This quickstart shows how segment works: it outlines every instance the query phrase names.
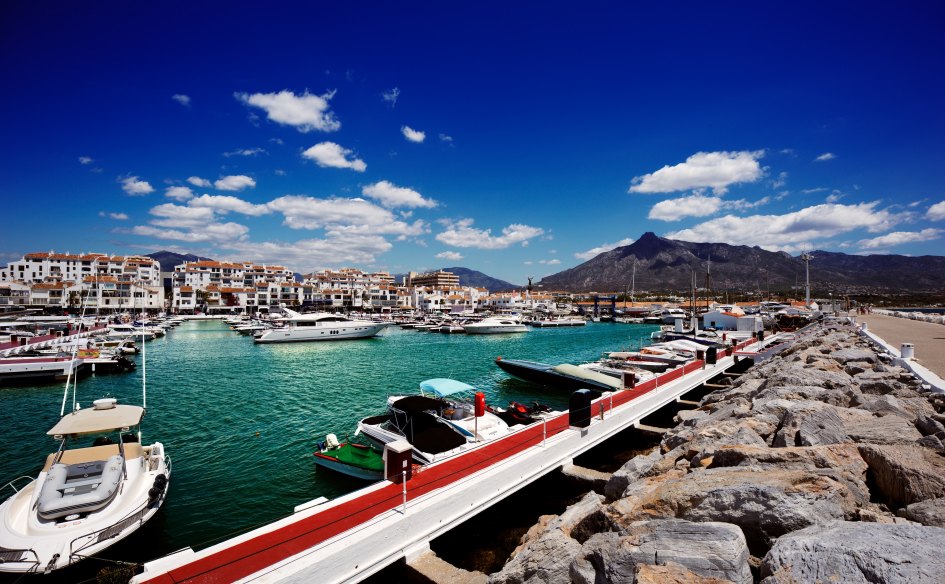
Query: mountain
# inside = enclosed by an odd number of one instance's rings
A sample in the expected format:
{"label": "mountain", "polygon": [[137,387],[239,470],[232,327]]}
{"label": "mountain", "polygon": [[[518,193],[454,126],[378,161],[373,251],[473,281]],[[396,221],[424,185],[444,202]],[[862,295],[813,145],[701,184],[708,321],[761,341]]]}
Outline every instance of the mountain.
{"label": "mountain", "polygon": [[[758,247],[736,246],[720,243],[694,243],[661,238],[648,231],[632,244],[605,252],[578,266],[544,278],[539,282],[545,290],[621,292],[629,288],[633,278],[636,290],[663,291],[689,290],[694,273],[697,287],[705,287],[707,267],[711,270],[711,287],[716,290],[785,290],[797,285],[804,287],[805,265],[801,259],[782,252],[771,252]],[[834,289],[838,292],[892,290],[945,290],[945,256],[910,257],[894,255],[857,256],[832,252],[816,251],[811,253],[810,274],[812,288],[825,291]]]}
{"label": "mountain", "polygon": [[191,254],[181,254],[164,250],[145,255],[157,261],[161,266],[161,270],[165,272],[169,272],[174,270],[175,266],[188,262],[211,260],[211,258],[202,257]]}
{"label": "mountain", "polygon": [[459,276],[460,285],[481,288],[485,288],[492,292],[513,290],[521,287],[511,283],[491,277],[481,272],[461,267],[450,267],[441,269],[444,271],[450,272]]}

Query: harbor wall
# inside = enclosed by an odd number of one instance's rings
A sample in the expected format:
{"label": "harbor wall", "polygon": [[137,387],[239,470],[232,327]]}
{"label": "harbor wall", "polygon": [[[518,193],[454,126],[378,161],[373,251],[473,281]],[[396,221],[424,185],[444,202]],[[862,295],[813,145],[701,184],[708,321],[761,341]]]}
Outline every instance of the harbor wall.
{"label": "harbor wall", "polygon": [[524,536],[501,570],[489,576],[492,583],[563,582],[760,581],[764,583],[834,581],[940,582],[945,569],[945,431],[945,397],[855,327],[838,325],[811,329],[789,348],[702,398],[699,409],[678,412],[678,423],[653,451],[633,458],[612,475],[602,494],[590,493],[559,516],[545,516]]}

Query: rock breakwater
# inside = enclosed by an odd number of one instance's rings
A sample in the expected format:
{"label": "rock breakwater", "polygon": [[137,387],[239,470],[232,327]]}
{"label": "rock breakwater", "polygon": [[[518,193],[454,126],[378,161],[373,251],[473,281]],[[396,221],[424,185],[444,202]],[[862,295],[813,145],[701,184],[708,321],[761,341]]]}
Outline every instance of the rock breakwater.
{"label": "rock breakwater", "polygon": [[560,516],[545,516],[528,532],[501,570],[488,579],[495,584],[570,582],[591,584],[638,582],[726,582],[771,584],[817,582],[942,582],[945,562],[945,395],[928,392],[909,371],[894,365],[888,355],[874,351],[852,328],[837,325],[823,328],[704,397],[698,409],[680,412],[677,424],[652,452],[636,456],[611,475],[602,493],[590,493]]}

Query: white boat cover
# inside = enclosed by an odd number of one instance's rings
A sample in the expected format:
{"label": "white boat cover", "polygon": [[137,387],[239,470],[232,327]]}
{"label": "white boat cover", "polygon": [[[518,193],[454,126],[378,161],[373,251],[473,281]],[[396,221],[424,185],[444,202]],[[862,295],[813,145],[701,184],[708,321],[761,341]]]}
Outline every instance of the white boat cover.
{"label": "white boat cover", "polygon": [[96,409],[92,408],[82,409],[64,416],[47,434],[51,436],[60,435],[94,433],[135,426],[139,424],[144,414],[144,408],[137,406],[120,404],[108,409]]}

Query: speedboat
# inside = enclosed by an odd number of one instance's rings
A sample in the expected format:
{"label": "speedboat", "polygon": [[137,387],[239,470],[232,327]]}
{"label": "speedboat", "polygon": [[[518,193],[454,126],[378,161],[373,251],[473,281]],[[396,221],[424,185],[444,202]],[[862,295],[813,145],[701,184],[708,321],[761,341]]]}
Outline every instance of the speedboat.
{"label": "speedboat", "polygon": [[374,481],[382,480],[384,476],[384,463],[381,451],[375,445],[349,440],[340,443],[335,434],[327,434],[325,441],[318,444],[318,450],[313,453],[315,457],[315,464],[360,479]]}
{"label": "speedboat", "polygon": [[685,311],[679,308],[664,308],[660,314],[660,319],[663,324],[674,324],[677,319],[685,319],[686,315]]}
{"label": "speedboat", "polygon": [[513,333],[527,332],[528,328],[518,320],[505,317],[490,317],[478,322],[466,324],[465,327],[466,334],[490,334]]}
{"label": "speedboat", "polygon": [[357,433],[361,433],[380,445],[404,438],[413,446],[413,457],[418,463],[427,464],[460,453],[481,443],[491,441],[509,434],[509,425],[498,416],[484,408],[481,416],[476,416],[476,408],[473,402],[463,399],[460,395],[474,392],[475,388],[457,380],[438,378],[422,382],[420,395],[388,397],[387,414],[363,419],[359,422]]}
{"label": "speedboat", "polygon": [[60,442],[58,448],[47,458],[37,478],[22,477],[7,484],[16,492],[0,506],[0,572],[25,573],[48,573],[97,554],[134,532],[156,513],[164,501],[171,471],[170,460],[160,442],[144,445],[140,444],[140,424],[145,412],[143,407],[120,404],[113,397],[94,401],[92,408],[78,409],[63,416],[47,433]]}
{"label": "speedboat", "polygon": [[391,323],[352,319],[345,316],[321,312],[302,314],[287,308],[282,308],[288,317],[281,319],[285,326],[264,331],[253,339],[258,343],[274,343],[341,340],[367,338],[376,336]]}
{"label": "speedboat", "polygon": [[580,389],[589,389],[597,393],[622,389],[621,381],[609,376],[585,369],[572,364],[553,365],[526,360],[506,359],[498,357],[495,363],[508,374],[521,380],[552,388],[572,391]]}

